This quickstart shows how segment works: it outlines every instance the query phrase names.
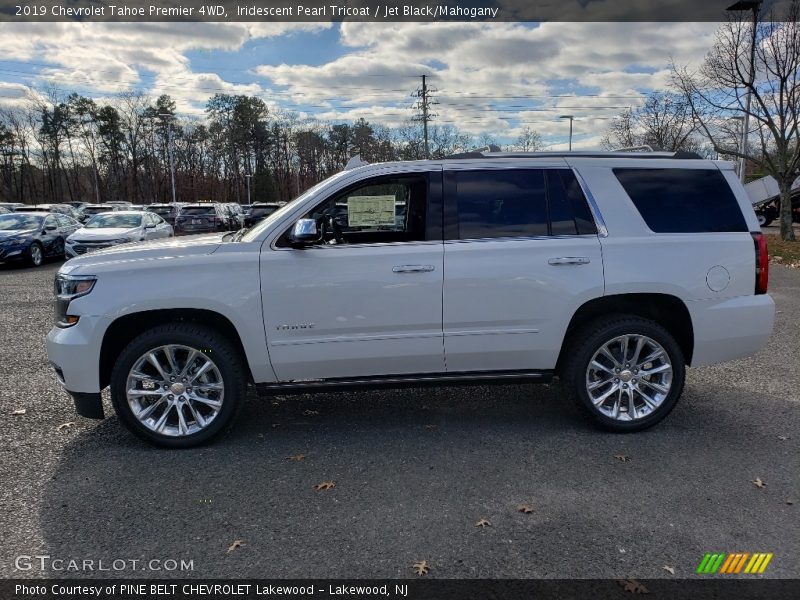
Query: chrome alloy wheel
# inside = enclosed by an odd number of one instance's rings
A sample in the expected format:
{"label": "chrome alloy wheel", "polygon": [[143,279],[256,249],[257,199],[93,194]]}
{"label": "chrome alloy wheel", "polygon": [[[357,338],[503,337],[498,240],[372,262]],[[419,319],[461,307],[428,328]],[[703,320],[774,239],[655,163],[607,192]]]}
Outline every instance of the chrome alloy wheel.
{"label": "chrome alloy wheel", "polygon": [[31,261],[34,266],[40,266],[43,261],[43,252],[41,247],[35,242],[30,249],[30,253]]}
{"label": "chrome alloy wheel", "polygon": [[604,344],[595,352],[586,370],[586,390],[596,410],[606,416],[619,421],[631,421],[645,417],[657,409],[667,397],[671,388],[673,371],[669,356],[663,347],[649,336],[629,334],[616,337]]}
{"label": "chrome alloy wheel", "polygon": [[150,350],[138,358],[128,374],[126,386],[127,401],[133,414],[143,426],[156,433],[173,437],[188,436],[204,429],[219,415],[224,399],[225,385],[219,369],[207,355],[196,349],[182,345],[166,345]]}

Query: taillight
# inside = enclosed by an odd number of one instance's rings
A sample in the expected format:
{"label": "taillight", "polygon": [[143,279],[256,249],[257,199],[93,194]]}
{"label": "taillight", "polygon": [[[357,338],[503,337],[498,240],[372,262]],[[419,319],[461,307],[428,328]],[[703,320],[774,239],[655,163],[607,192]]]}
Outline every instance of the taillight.
{"label": "taillight", "polygon": [[762,233],[751,233],[755,246],[756,259],[755,280],[755,294],[767,294],[769,271],[769,262],[768,249],[766,239]]}

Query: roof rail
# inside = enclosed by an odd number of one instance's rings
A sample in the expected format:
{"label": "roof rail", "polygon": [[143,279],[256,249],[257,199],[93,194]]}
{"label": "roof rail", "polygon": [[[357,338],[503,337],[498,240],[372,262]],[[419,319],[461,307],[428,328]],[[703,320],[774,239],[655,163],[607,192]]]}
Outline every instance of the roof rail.
{"label": "roof rail", "polygon": [[620,151],[556,151],[534,152],[485,152],[474,151],[455,154],[443,157],[447,160],[458,159],[486,159],[509,158],[618,158],[641,159],[702,159],[703,157],[694,152],[681,151],[675,152],[664,152],[656,151],[642,152]]}
{"label": "roof rail", "polygon": [[613,152],[654,152],[654,149],[649,145],[645,144],[643,145],[625,147],[614,149]]}

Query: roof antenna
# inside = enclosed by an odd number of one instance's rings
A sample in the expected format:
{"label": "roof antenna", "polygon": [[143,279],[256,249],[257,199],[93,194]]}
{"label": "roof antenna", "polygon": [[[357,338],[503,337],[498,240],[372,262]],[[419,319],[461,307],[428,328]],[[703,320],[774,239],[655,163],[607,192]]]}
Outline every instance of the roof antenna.
{"label": "roof antenna", "polygon": [[344,170],[349,170],[354,169],[358,167],[368,165],[369,163],[361,159],[360,155],[352,156],[345,166]]}

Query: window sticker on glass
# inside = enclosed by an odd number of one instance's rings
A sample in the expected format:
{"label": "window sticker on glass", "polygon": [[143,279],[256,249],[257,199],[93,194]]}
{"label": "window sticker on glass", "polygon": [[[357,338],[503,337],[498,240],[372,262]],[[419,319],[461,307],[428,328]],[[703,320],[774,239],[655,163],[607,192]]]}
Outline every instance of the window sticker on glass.
{"label": "window sticker on glass", "polygon": [[383,195],[381,196],[354,196],[348,197],[348,227],[367,227],[393,225],[395,224],[395,195]]}

